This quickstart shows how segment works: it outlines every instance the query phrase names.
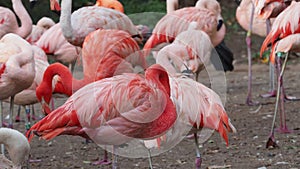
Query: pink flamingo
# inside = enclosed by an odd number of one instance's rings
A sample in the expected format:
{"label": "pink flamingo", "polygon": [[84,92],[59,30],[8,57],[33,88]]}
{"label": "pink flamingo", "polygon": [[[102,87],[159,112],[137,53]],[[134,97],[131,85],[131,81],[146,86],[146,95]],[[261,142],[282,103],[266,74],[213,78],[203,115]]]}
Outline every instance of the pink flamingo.
{"label": "pink flamingo", "polygon": [[47,110],[47,105],[50,101],[52,94],[52,79],[54,75],[59,75],[61,78],[61,83],[55,86],[55,91],[61,93],[65,94],[69,96],[74,92],[89,83],[108,77],[126,72],[133,72],[133,66],[140,65],[143,69],[147,68],[145,59],[142,54],[138,45],[132,37],[131,39],[131,35],[124,31],[118,30],[100,30],[100,29],[91,33],[87,36],[83,45],[82,53],[83,73],[83,79],[78,80],[73,78],[70,72],[62,65],[50,65],[46,70],[44,74],[43,80],[39,86],[37,87],[36,92],[38,99],[43,102],[45,108],[45,113],[47,114],[51,111]]}
{"label": "pink flamingo", "polygon": [[[27,115],[25,127],[28,130],[30,127],[30,109],[25,106],[29,105],[32,105],[39,102],[36,96],[36,87],[41,83],[43,75],[46,69],[49,65],[48,60],[47,62],[47,57],[43,50],[36,46],[32,46],[32,47],[34,54],[35,76],[33,82],[29,88],[25,89],[19,93],[16,94],[14,98],[14,104],[24,106]],[[52,85],[56,84],[59,81],[58,77],[55,77]],[[17,116],[15,117],[16,121],[20,121],[20,111],[19,111]],[[35,119],[34,112],[32,112],[32,118]]]}
{"label": "pink flamingo", "polygon": [[22,38],[26,38],[30,33],[32,29],[32,21],[29,15],[23,5],[21,0],[12,0],[13,9],[16,14],[19,18],[21,22],[21,27],[19,27],[15,14],[9,9],[8,8],[0,7],[0,38],[2,38],[5,34],[10,33],[15,33],[22,37]]}
{"label": "pink flamingo", "polygon": [[[246,42],[247,46],[248,62],[248,91],[246,101],[247,105],[254,105],[258,103],[252,101],[252,65],[251,42],[251,34],[253,33],[262,37],[265,37],[268,33],[270,29],[271,25],[271,19],[277,16],[282,10],[286,8],[286,5],[283,0],[242,0],[239,6],[236,11],[236,18],[240,25],[247,31]],[[270,64],[270,92],[261,96],[263,97],[272,97],[276,93],[274,90],[274,68],[272,64]]]}
{"label": "pink flamingo", "polygon": [[[33,55],[32,49],[30,44],[19,36],[15,34],[9,33],[4,36],[0,41],[0,82],[0,101],[11,97],[10,106],[10,117],[9,126],[12,127],[13,108],[14,100],[14,96],[18,93],[27,88],[31,85],[34,79],[35,75]],[[2,111],[1,114],[2,117]]]}
{"label": "pink flamingo", "polygon": [[16,130],[8,128],[1,127],[0,130],[0,144],[4,144],[7,149],[8,153],[10,157],[11,161],[5,158],[7,157],[0,155],[0,168],[4,169],[21,169],[22,165],[26,162],[28,167],[28,161],[30,149],[30,146],[27,139],[23,134]]}
{"label": "pink flamingo", "polygon": [[161,135],[171,128],[175,121],[177,116],[175,108],[170,98],[170,88],[168,74],[160,65],[156,64],[149,67],[146,71],[144,76],[136,74],[125,74],[103,79],[89,84],[80,89],[69,98],[66,103],[51,113],[33,126],[26,134],[30,141],[33,136],[32,132],[44,139],[49,140],[59,135],[63,134],[87,136],[98,144],[111,145],[120,145],[129,141],[135,138],[140,139],[150,139]]}
{"label": "pink flamingo", "polygon": [[124,8],[122,4],[117,0],[97,0],[95,6],[100,6],[110,8],[118,11],[124,13]]}
{"label": "pink flamingo", "polygon": [[60,23],[62,30],[63,34],[68,41],[72,44],[76,46],[80,46],[81,47],[85,37],[90,33],[98,29],[117,29],[126,31],[134,36],[138,35],[138,32],[136,28],[133,24],[129,17],[122,13],[118,11],[104,7],[93,6],[83,7],[75,11],[71,14],[72,0],[62,0],[61,7],[62,7],[60,19]]}
{"label": "pink flamingo", "polygon": [[29,43],[33,44],[38,41],[38,40],[46,30],[47,30],[54,25],[55,25],[55,23],[52,19],[47,17],[44,17],[40,19],[37,23],[37,24],[32,26],[32,31],[26,38],[26,39]]}
{"label": "pink flamingo", "polygon": [[180,73],[185,72],[187,68],[194,73],[197,81],[198,75],[200,71],[204,69],[205,65],[207,66],[213,46],[211,45],[209,36],[204,32],[200,30],[188,30],[183,32],[182,32],[177,36],[172,44],[166,46],[159,51],[156,57],[156,62],[164,67],[170,74],[175,75],[176,73]]}
{"label": "pink flamingo", "polygon": [[62,30],[59,23],[57,23],[46,31],[35,44],[39,47],[43,49],[47,55],[48,54],[53,55],[54,59],[57,61],[64,63],[69,64],[69,66],[73,73],[74,64],[78,58],[79,60],[79,56],[81,52],[81,48],[73,45],[68,42],[63,35]]}
{"label": "pink flamingo", "polygon": [[[171,89],[171,98],[176,107],[177,113],[177,119],[174,125],[165,135],[161,137],[156,139],[156,142],[148,144],[149,147],[168,146],[170,142],[174,142],[174,140],[184,137],[187,132],[189,131],[194,134],[195,141],[196,147],[196,158],[195,163],[197,169],[200,169],[202,160],[200,154],[198,138],[197,132],[201,132],[202,129],[205,128],[216,130],[225,141],[228,147],[228,139],[227,132],[230,131],[236,132],[235,127],[231,124],[230,120],[227,115],[220,98],[215,92],[202,84],[184,76],[169,76],[170,85]],[[205,141],[210,137],[206,137],[200,141]],[[149,141],[145,141],[146,143]]]}
{"label": "pink flamingo", "polygon": [[[267,143],[267,147],[272,146],[277,146],[275,142],[274,134],[274,130],[276,115],[278,109],[279,97],[281,102],[280,104],[281,108],[280,113],[280,126],[279,131],[284,133],[288,133],[291,131],[287,128],[286,124],[284,106],[284,95],[283,80],[282,78],[288,57],[288,53],[285,57],[283,65],[281,65],[281,59],[283,52],[296,51],[296,52],[300,50],[299,48],[300,20],[300,13],[299,9],[300,5],[300,2],[293,1],[290,6],[287,7],[283,12],[278,15],[273,24],[272,28],[270,32],[263,43],[261,50],[261,55],[266,49],[269,44],[273,45],[272,46],[271,57],[271,61],[273,64],[276,63],[278,68],[278,88],[277,92],[275,109],[271,132],[269,139]],[[287,17],[293,15],[293,18]]]}

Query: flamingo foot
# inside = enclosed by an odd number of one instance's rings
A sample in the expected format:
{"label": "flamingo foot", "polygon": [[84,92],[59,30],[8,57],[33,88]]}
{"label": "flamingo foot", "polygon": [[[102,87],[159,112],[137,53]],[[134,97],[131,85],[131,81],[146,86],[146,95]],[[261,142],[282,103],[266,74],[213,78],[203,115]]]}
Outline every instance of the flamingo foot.
{"label": "flamingo foot", "polygon": [[96,161],[91,164],[93,165],[110,165],[112,162],[107,159],[101,159],[103,160]]}
{"label": "flamingo foot", "polygon": [[200,157],[196,157],[195,163],[196,167],[196,169],[200,169],[201,168],[202,158]]}
{"label": "flamingo foot", "polygon": [[20,116],[17,115],[15,118],[15,122],[20,122],[21,120],[20,121]]}
{"label": "flamingo foot", "polygon": [[294,133],[292,132],[294,131],[287,128],[289,127],[286,126],[282,127],[275,129],[275,131],[283,134]]}
{"label": "flamingo foot", "polygon": [[8,125],[8,123],[7,122],[3,122],[2,125],[2,127],[7,127]]}
{"label": "flamingo foot", "polygon": [[296,96],[291,96],[285,95],[284,98],[286,101],[296,101],[300,100],[300,98],[294,97]]}
{"label": "flamingo foot", "polygon": [[267,148],[272,148],[270,147],[274,148],[278,148],[279,147],[276,142],[274,136],[274,134],[271,134],[267,142],[266,147]]}
{"label": "flamingo foot", "polygon": [[271,91],[266,94],[262,94],[261,97],[265,98],[276,97],[277,93],[277,91],[275,90],[273,90]]}
{"label": "flamingo foot", "polygon": [[259,102],[257,101],[253,101],[251,98],[247,97],[246,102],[247,105],[250,106],[254,106],[259,105]]}

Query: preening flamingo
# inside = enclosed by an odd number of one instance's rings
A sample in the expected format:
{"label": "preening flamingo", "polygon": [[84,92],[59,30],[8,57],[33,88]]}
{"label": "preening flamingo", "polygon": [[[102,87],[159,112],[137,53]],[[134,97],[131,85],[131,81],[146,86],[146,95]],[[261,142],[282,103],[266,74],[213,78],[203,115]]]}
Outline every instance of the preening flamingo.
{"label": "preening flamingo", "polygon": [[44,50],[46,54],[49,54],[53,56],[55,60],[69,65],[70,68],[71,66],[71,70],[73,70],[75,62],[79,59],[81,51],[81,48],[73,45],[68,42],[63,35],[62,30],[60,26],[60,23],[57,23],[46,31],[35,44]]}
{"label": "preening flamingo", "polygon": [[27,88],[31,86],[35,76],[33,53],[31,46],[27,41],[23,39],[19,36],[15,34],[9,33],[4,36],[0,41],[0,100],[6,99],[11,97],[10,106],[10,117],[9,126],[12,127],[13,108],[14,100],[14,96],[18,93]]}
{"label": "preening flamingo", "polygon": [[[283,52],[295,51],[299,51],[299,45],[300,23],[300,2],[293,1],[290,6],[287,7],[283,12],[278,15],[273,24],[272,28],[270,32],[263,43],[261,50],[261,55],[266,49],[268,45],[272,44],[271,59],[270,59],[273,64],[276,63],[278,68],[279,68],[278,73],[278,87],[276,103],[273,122],[272,125],[271,134],[267,143],[267,147],[272,146],[276,146],[274,135],[274,130],[276,115],[278,107],[279,97],[281,102],[280,119],[280,126],[279,131],[285,133],[290,132],[286,125],[284,106],[284,90],[282,82],[283,80],[282,78],[288,56],[287,54],[285,57],[285,62],[281,65],[281,59]],[[282,70],[279,69],[281,69],[282,65]]]}
{"label": "preening flamingo", "polygon": [[5,34],[9,33],[13,33],[17,34],[23,38],[26,38],[30,33],[32,29],[32,21],[29,15],[23,5],[21,0],[12,0],[13,9],[16,14],[19,18],[21,22],[21,26],[19,27],[16,16],[15,15],[10,9],[2,7],[0,7],[0,38],[2,38]]}
{"label": "preening flamingo", "polygon": [[44,139],[49,140],[61,134],[82,135],[88,135],[95,143],[105,145],[120,145],[134,139],[149,139],[160,136],[173,126],[177,116],[175,107],[170,98],[170,85],[167,73],[160,65],[156,64],[149,67],[145,72],[145,76],[129,73],[108,78],[103,79],[89,84],[85,86],[76,92],[60,107],[49,114],[33,126],[26,134],[30,141],[34,133]]}
{"label": "preening flamingo", "polygon": [[29,43],[33,44],[38,41],[38,40],[46,30],[47,30],[54,25],[55,25],[55,22],[50,18],[46,17],[42,17],[37,23],[37,24],[32,26],[32,30],[30,34],[30,35],[27,36],[26,39]]}
{"label": "preening flamingo", "polygon": [[134,35],[134,36],[138,35],[137,29],[135,27],[129,17],[122,13],[118,11],[104,7],[93,6],[83,7],[75,11],[74,11],[71,16],[72,0],[62,0],[61,5],[62,9],[61,11],[60,22],[63,34],[68,41],[72,44],[81,47],[85,37],[90,33],[98,29],[117,29],[127,31],[130,35]]}
{"label": "preening flamingo", "polygon": [[[197,135],[197,132],[200,132],[204,128],[215,130],[223,137],[228,147],[228,139],[227,132],[230,131],[236,132],[235,127],[231,124],[230,120],[227,115],[220,98],[215,92],[202,84],[184,76],[174,76],[170,75],[169,78],[171,90],[171,98],[176,107],[177,113],[177,119],[174,125],[166,134],[166,135],[157,139],[157,142],[151,143],[147,146],[154,147],[158,146],[162,147],[167,146],[179,138],[183,138],[190,128],[190,133],[194,133],[196,148],[196,168],[199,169],[201,165],[201,159],[198,140],[200,138],[202,142],[206,141],[209,137],[204,137],[202,138]],[[209,134],[213,134],[210,131]],[[146,143],[149,141],[145,141]]]}
{"label": "preening flamingo", "polygon": [[4,144],[9,154],[11,161],[10,161],[4,157],[5,156],[0,155],[0,168],[5,169],[21,169],[22,165],[28,161],[30,149],[30,146],[27,139],[23,134],[16,130],[8,128],[1,127],[0,130],[0,144]]}
{"label": "preening flamingo", "polygon": [[[41,102],[49,103],[52,95],[52,79],[54,75],[59,75],[61,78],[61,84],[56,86],[56,92],[65,94],[69,96],[76,91],[85,85],[94,81],[113,76],[119,74],[129,72],[133,72],[133,67],[138,65],[145,69],[147,67],[145,59],[142,54],[138,45],[132,37],[131,39],[131,35],[124,31],[120,30],[100,30],[100,29],[91,33],[87,36],[83,45],[82,53],[83,73],[83,79],[78,80],[73,78],[69,70],[66,69],[63,65],[59,64],[54,64],[49,66],[46,70],[44,74],[43,80],[36,90],[37,97]],[[45,113],[49,114],[49,110],[46,109]],[[43,106],[47,107],[47,103]]]}
{"label": "preening flamingo", "polygon": [[181,73],[187,69],[191,70],[195,75],[196,80],[197,80],[199,72],[204,69],[204,67],[208,64],[213,46],[211,45],[209,36],[204,32],[200,30],[186,30],[188,31],[181,32],[175,39],[173,43],[162,48],[158,53],[156,57],[156,62],[164,67],[170,74],[174,75],[177,73]]}

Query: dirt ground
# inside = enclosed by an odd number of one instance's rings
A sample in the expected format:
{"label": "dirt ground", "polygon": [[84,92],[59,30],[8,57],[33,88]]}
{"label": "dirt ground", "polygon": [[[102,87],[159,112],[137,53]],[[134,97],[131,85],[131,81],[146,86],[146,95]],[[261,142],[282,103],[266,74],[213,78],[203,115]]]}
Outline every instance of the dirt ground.
{"label": "dirt ground", "polygon": [[[234,16],[236,5],[232,2],[226,2],[225,0],[220,2],[223,6],[223,11],[226,15],[227,20],[226,24],[230,26],[227,31],[226,43],[231,48],[234,53],[235,59],[235,67],[234,71],[226,73],[227,85],[227,99],[225,105],[227,112],[238,132],[235,134],[229,132],[229,146],[227,146],[216,131],[209,140],[201,146],[201,151],[203,160],[202,164],[202,168],[212,167],[240,169],[243,168],[256,168],[265,167],[269,169],[300,168],[300,131],[299,114],[300,102],[285,102],[288,127],[294,131],[289,134],[274,133],[279,147],[280,148],[270,149],[265,148],[273,117],[274,106],[275,98],[270,98],[266,99],[259,96],[268,91],[268,65],[259,62],[258,59],[254,59],[253,70],[253,99],[261,104],[257,106],[249,106],[245,105],[247,86],[247,65],[246,48],[244,40],[245,36],[245,32],[235,24]],[[111,165],[103,166],[91,166],[91,162],[103,157],[103,149],[92,143],[85,144],[83,138],[72,136],[60,136],[50,141],[46,142],[35,137],[31,143],[31,159],[40,159],[40,162],[30,163],[30,169],[63,169],[80,168],[84,169],[105,168],[111,168]],[[195,154],[193,139],[185,139],[175,147],[169,151],[157,156],[153,157],[153,164],[154,168],[183,168],[187,169],[194,168]],[[287,93],[300,97],[300,90],[298,90],[300,82],[300,67],[299,59],[294,56],[290,57],[285,75],[285,85]],[[120,169],[137,169],[148,168],[148,162],[147,158],[132,158],[118,157],[118,164]],[[253,46],[254,53],[258,52],[261,43],[263,39],[256,37]],[[19,131],[24,131],[24,122],[14,124]],[[66,99],[57,99],[55,104],[61,104]],[[41,105],[35,105],[36,111],[39,112]]]}

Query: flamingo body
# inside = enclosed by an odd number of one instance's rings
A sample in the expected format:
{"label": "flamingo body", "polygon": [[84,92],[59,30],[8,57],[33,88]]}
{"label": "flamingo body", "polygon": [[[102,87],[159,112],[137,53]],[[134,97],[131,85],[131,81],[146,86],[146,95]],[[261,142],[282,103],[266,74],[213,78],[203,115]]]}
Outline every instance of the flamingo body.
{"label": "flamingo body", "polygon": [[160,135],[166,132],[172,126],[176,119],[176,113],[175,108],[170,98],[170,89],[168,76],[164,69],[158,65],[153,65],[145,71],[145,77],[135,74],[126,74],[100,80],[87,85],[76,92],[67,100],[65,104],[54,111],[37,123],[28,131],[27,136],[30,138],[31,131],[45,139],[49,140],[61,134],[65,134],[85,132],[98,144],[109,144],[118,145],[124,143],[133,138],[149,139]]}

